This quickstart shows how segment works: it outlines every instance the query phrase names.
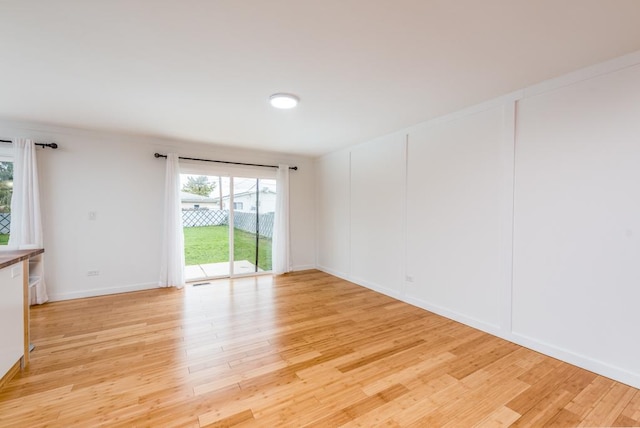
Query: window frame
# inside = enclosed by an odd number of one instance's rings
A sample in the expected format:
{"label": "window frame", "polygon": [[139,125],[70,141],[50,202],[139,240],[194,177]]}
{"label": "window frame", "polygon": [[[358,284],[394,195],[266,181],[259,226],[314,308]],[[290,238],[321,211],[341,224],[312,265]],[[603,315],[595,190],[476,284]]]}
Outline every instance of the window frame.
{"label": "window frame", "polygon": [[[15,171],[15,162],[13,154],[13,145],[8,145],[0,144],[0,162],[9,162],[14,164],[14,173]],[[6,244],[0,244],[0,250],[8,250],[8,243]]]}

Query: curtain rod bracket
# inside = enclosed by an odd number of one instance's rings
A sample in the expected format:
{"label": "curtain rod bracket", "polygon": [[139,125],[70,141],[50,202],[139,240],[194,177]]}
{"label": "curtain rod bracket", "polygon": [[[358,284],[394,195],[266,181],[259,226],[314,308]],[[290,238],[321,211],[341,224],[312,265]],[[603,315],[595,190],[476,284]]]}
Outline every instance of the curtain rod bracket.
{"label": "curtain rod bracket", "polygon": [[[179,159],[186,160],[190,160],[208,162],[213,162],[218,163],[238,165],[249,166],[265,167],[274,168],[278,168],[278,165],[257,164],[237,162],[225,161],[205,159],[186,157],[179,157]],[[155,158],[167,158],[167,155],[161,154],[156,152],[154,155]],[[296,171],[298,170],[298,166],[293,166],[288,169]]]}
{"label": "curtain rod bracket", "polygon": [[[44,148],[48,147],[52,149],[56,149],[58,148],[58,144],[56,143],[34,143],[34,145],[39,146]],[[9,140],[0,139],[0,142],[5,143],[13,143],[11,142],[13,141]]]}
{"label": "curtain rod bracket", "polygon": [[58,148],[58,144],[56,143],[33,143],[37,146],[43,147],[44,148],[48,147],[52,149],[56,149]]}

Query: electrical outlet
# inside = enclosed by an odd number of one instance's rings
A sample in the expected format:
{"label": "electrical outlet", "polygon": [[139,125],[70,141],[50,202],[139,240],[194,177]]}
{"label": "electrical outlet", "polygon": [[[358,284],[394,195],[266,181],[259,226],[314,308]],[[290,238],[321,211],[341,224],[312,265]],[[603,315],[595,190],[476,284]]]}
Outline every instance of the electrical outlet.
{"label": "electrical outlet", "polygon": [[87,276],[99,276],[99,271],[97,270],[89,270],[91,271],[87,271]]}
{"label": "electrical outlet", "polygon": [[90,211],[88,214],[88,219],[91,221],[95,221],[97,219],[97,215],[96,211]]}
{"label": "electrical outlet", "polygon": [[407,275],[405,279],[406,279],[406,282],[411,283],[415,282],[414,281],[414,277],[409,275]]}

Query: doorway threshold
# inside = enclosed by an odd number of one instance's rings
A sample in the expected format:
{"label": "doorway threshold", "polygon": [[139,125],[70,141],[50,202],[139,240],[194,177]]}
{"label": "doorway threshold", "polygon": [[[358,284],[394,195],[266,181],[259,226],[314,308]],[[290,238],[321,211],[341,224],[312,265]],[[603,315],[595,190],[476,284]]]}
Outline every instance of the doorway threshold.
{"label": "doorway threshold", "polygon": [[[185,276],[186,282],[200,281],[212,278],[230,277],[229,266],[229,262],[221,262],[219,263],[211,263],[185,266]],[[255,265],[245,259],[240,261],[235,261],[233,268],[234,275],[242,275],[263,272],[263,269],[258,268],[257,271]]]}

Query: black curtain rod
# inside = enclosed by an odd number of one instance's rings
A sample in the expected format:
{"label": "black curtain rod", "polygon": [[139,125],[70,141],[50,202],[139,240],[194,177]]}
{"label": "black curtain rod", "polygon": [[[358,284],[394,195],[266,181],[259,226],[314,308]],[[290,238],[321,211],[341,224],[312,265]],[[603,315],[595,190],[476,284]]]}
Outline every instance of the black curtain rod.
{"label": "black curtain rod", "polygon": [[[276,165],[257,164],[226,161],[215,160],[205,159],[186,157],[179,157],[179,159],[184,160],[190,160],[208,162],[213,162],[218,163],[238,165],[249,166],[265,167],[274,168],[278,168],[278,166]],[[154,153],[155,158],[167,158],[167,156],[159,153]],[[294,170],[298,170],[298,166],[293,166],[288,169]]]}
{"label": "black curtain rod", "polygon": [[[53,149],[57,149],[58,147],[57,143],[33,143],[37,146],[44,147],[42,148],[48,147]],[[0,142],[7,143],[12,143],[12,141],[10,140],[6,140],[0,139]]]}

